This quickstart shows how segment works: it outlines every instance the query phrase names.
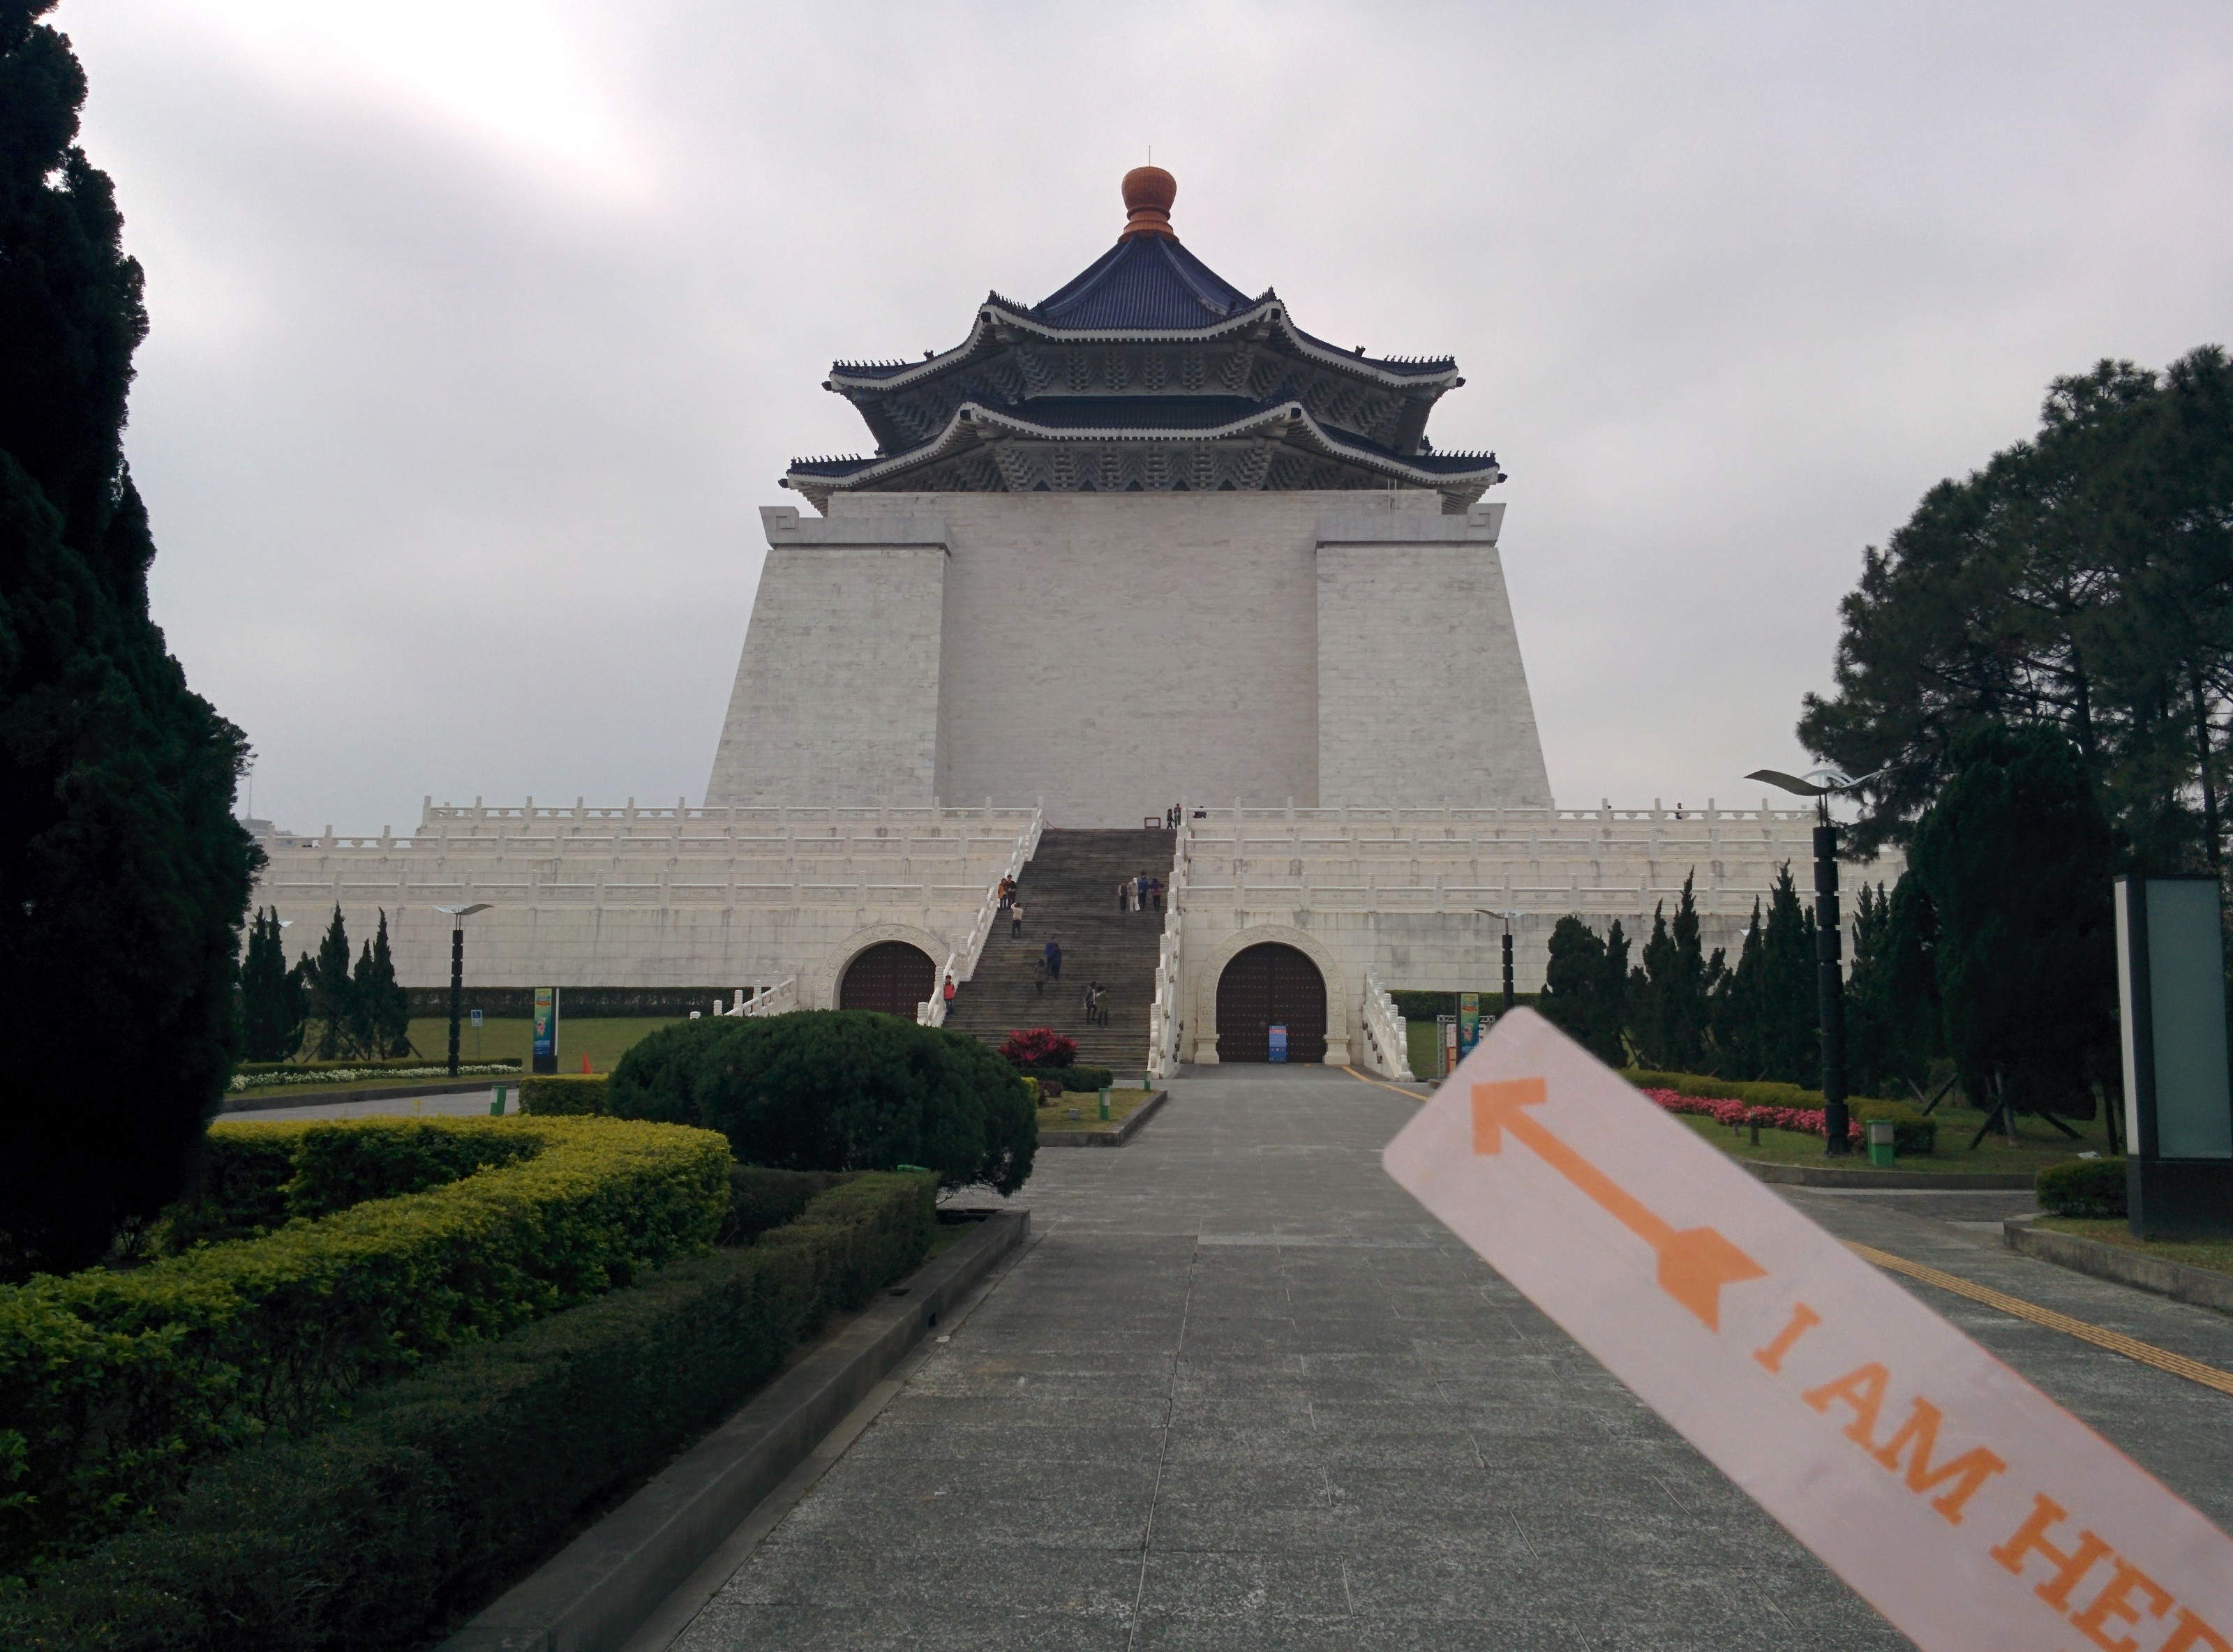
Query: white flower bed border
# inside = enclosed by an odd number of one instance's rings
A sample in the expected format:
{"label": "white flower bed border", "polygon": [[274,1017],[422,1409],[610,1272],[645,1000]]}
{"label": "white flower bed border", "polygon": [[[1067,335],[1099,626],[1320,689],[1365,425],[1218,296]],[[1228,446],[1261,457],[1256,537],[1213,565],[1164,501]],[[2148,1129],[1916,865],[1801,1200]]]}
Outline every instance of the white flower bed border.
{"label": "white flower bed border", "polygon": [[[450,1070],[446,1064],[404,1068],[337,1069],[312,1071],[235,1074],[229,1087],[233,1091],[312,1084],[343,1084],[370,1079],[407,1080],[451,1076]],[[458,1076],[519,1076],[519,1069],[512,1064],[460,1064],[456,1070]]]}

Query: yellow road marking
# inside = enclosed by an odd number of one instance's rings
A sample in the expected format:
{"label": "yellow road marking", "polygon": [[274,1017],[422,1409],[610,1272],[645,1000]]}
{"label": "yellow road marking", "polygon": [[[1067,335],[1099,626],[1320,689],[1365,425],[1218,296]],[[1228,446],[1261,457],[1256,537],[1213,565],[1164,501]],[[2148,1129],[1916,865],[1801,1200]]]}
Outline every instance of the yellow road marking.
{"label": "yellow road marking", "polygon": [[1872,1264],[1993,1308],[2006,1314],[2058,1331],[2216,1390],[2233,1395],[2233,1374],[2028,1302],[1950,1273],[1849,1240],[1849,1249]]}
{"label": "yellow road marking", "polygon": [[1390,1083],[1369,1076],[1352,1067],[1344,1066],[1342,1070],[1359,1081],[1387,1089],[1402,1096],[1415,1102],[1422,1102],[1428,1098]]}

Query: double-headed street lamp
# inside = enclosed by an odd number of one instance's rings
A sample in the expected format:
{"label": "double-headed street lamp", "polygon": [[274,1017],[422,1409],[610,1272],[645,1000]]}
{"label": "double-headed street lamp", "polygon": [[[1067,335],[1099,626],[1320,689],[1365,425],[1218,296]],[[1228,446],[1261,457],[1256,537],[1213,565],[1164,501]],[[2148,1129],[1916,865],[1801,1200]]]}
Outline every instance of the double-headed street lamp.
{"label": "double-headed street lamp", "polygon": [[448,1037],[448,1075],[454,1079],[459,1075],[463,963],[464,918],[490,909],[491,902],[459,906],[436,906],[434,909],[453,919]]}
{"label": "double-headed street lamp", "polygon": [[1814,831],[1818,988],[1826,1155],[1841,1156],[1850,1154],[1850,1122],[1846,1102],[1841,923],[1838,900],[1837,828],[1829,813],[1828,797],[1853,790],[1875,775],[1851,777],[1835,768],[1823,766],[1798,777],[1774,770],[1757,771],[1746,777],[1817,801],[1818,818]]}

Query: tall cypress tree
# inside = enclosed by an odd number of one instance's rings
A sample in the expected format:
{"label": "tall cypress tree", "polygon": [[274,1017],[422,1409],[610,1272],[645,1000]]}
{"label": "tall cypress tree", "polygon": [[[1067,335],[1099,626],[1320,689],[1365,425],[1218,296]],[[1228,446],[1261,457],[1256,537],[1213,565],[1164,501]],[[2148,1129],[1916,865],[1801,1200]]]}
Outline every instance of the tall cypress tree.
{"label": "tall cypress tree", "polygon": [[1710,998],[1722,967],[1722,955],[1717,948],[1710,965],[1704,957],[1692,876],[1687,875],[1671,927],[1664,918],[1663,901],[1656,907],[1652,933],[1642,952],[1643,964],[1631,978],[1630,1024],[1642,1059],[1649,1065],[1677,1071],[1699,1071],[1707,1061]]}
{"label": "tall cypress tree", "polygon": [[355,993],[351,971],[352,959],[342,913],[337,903],[316,960],[306,959],[310,1011],[321,1027],[314,1052],[319,1060],[331,1060],[352,1051],[350,1027]]}
{"label": "tall cypress tree", "polygon": [[382,1058],[394,1058],[413,1053],[409,1037],[409,1005],[407,991],[400,985],[394,970],[385,914],[381,909],[372,948],[372,984],[368,994],[371,1009],[369,1018],[374,1054]]}
{"label": "tall cypress tree", "polygon": [[64,36],[37,23],[53,0],[0,0],[0,1025],[8,1048],[69,1051],[73,1078],[66,1102],[17,1087],[0,1109],[0,1276],[77,1268],[99,1258],[120,1228],[151,1215],[184,1187],[207,1119],[219,1105],[239,1034],[232,1005],[237,961],[257,850],[231,812],[247,748],[242,733],[192,692],[148,612],[149,523],[120,449],[132,356],[146,328],[139,266],[124,254],[112,185],[75,144],[86,81]]}
{"label": "tall cypress tree", "polygon": [[283,934],[275,910],[258,914],[251,927],[248,949],[242,972],[241,990],[245,1057],[257,1062],[290,1059],[301,1048],[308,1008],[301,974],[286,966]]}

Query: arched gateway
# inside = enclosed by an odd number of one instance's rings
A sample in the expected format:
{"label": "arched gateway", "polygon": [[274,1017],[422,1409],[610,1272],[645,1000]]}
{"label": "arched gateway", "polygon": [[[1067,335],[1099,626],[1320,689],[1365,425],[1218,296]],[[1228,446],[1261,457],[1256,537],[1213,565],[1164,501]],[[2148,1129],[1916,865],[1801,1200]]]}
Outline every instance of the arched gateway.
{"label": "arched gateway", "polygon": [[839,1009],[875,1011],[914,1018],[918,1005],[933,997],[935,967],[931,959],[916,947],[902,941],[887,941],[871,946],[856,956],[846,968],[838,992]]}
{"label": "arched gateway", "polygon": [[1217,1050],[1223,1062],[1265,1062],[1270,1059],[1269,1027],[1279,1024],[1286,1027],[1286,1061],[1298,1063],[1322,1063],[1326,1055],[1327,998],[1325,979],[1311,958],[1295,946],[1269,941],[1247,947],[1230,960],[1219,979],[1216,1000]]}

